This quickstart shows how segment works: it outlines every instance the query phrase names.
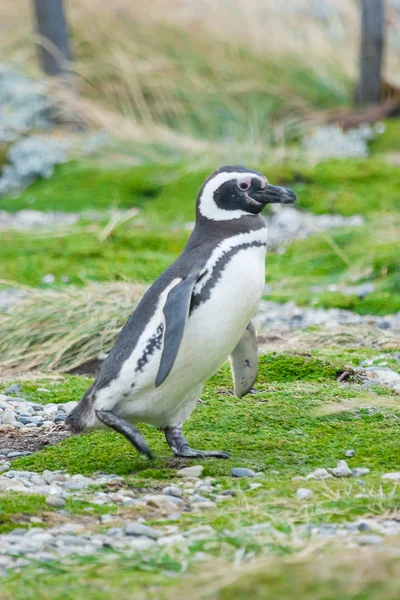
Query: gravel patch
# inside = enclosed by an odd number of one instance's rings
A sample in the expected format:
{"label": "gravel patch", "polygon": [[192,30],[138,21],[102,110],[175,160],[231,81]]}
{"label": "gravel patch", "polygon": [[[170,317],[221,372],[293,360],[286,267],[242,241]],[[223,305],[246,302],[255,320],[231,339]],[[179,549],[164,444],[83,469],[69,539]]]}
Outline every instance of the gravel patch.
{"label": "gravel patch", "polygon": [[269,249],[280,249],[287,242],[299,239],[304,239],[315,233],[326,231],[333,228],[344,227],[360,227],[364,224],[364,220],[362,216],[356,215],[349,217],[344,217],[340,215],[330,214],[317,215],[310,212],[301,211],[293,207],[276,205],[271,205],[270,209],[271,213],[264,217],[268,226],[268,245]]}
{"label": "gravel patch", "polygon": [[333,330],[342,325],[373,326],[383,330],[400,331],[400,312],[388,316],[360,315],[348,310],[333,308],[329,309],[305,307],[299,307],[292,301],[282,304],[275,302],[264,300],[260,302],[258,315],[255,317],[254,322],[259,335],[270,333],[274,331],[288,331],[316,326],[322,326],[329,330]]}

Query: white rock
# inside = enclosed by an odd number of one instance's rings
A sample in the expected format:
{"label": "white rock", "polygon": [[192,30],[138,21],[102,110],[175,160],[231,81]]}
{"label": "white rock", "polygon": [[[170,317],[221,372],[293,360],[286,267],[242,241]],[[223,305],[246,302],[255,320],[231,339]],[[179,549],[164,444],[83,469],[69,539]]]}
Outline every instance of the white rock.
{"label": "white rock", "polygon": [[335,476],[335,477],[340,478],[350,477],[352,475],[352,471],[348,466],[347,462],[343,460],[341,460],[337,462],[337,467],[328,470]]}
{"label": "white rock", "polygon": [[325,469],[323,468],[318,468],[313,471],[313,472],[308,475],[307,475],[306,479],[314,479],[319,480],[329,478],[333,476]]}
{"label": "white rock", "polygon": [[382,475],[382,479],[385,480],[389,480],[396,481],[400,480],[400,472],[389,472],[391,473],[386,473]]}
{"label": "white rock", "polygon": [[7,410],[2,413],[2,422],[3,424],[14,425],[18,422],[16,422],[15,413]]}
{"label": "white rock", "polygon": [[313,497],[313,493],[312,490],[305,488],[299,488],[296,493],[296,498],[301,501],[307,500],[312,498]]}
{"label": "white rock", "polygon": [[180,477],[189,478],[196,478],[200,477],[204,469],[205,468],[201,465],[193,465],[195,466],[186,467],[181,469],[177,471],[177,475]]}
{"label": "white rock", "polygon": [[64,508],[66,504],[65,500],[59,496],[51,495],[50,495],[46,497],[46,502],[47,504],[56,508]]}
{"label": "white rock", "polygon": [[151,495],[145,497],[146,504],[153,507],[163,511],[175,512],[177,507],[166,495]]}
{"label": "white rock", "polygon": [[60,405],[59,405],[68,416],[72,411],[78,404],[78,402],[76,401],[70,401],[64,404]]}
{"label": "white rock", "polygon": [[366,468],[354,468],[352,471],[352,476],[355,477],[362,477],[370,473],[370,469]]}
{"label": "white rock", "polygon": [[377,545],[383,542],[383,537],[378,535],[363,535],[359,537],[358,541],[360,545]]}

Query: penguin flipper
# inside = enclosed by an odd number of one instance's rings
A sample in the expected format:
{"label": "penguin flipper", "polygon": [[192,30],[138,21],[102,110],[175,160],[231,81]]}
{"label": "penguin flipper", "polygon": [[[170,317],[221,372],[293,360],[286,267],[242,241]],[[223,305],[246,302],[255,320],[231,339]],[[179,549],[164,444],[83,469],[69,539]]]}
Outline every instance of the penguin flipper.
{"label": "penguin flipper", "polygon": [[163,309],[165,320],[165,332],[161,360],[156,379],[155,386],[158,387],[165,381],[171,371],[177,355],[183,335],[185,326],[188,318],[193,289],[195,284],[201,276],[205,275],[205,270],[202,268],[191,273],[174,287],[169,292]]}
{"label": "penguin flipper", "polygon": [[230,359],[232,374],[234,382],[234,388],[235,394],[239,399],[250,391],[257,377],[258,365],[258,347],[255,328],[251,320],[241,338],[229,357]]}

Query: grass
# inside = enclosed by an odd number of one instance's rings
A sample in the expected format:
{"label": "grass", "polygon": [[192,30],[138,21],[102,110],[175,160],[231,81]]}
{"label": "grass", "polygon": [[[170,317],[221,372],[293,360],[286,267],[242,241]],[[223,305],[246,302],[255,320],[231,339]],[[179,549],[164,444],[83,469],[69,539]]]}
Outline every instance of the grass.
{"label": "grass", "polygon": [[[143,145],[151,143],[155,147],[167,143],[170,152],[200,150],[204,154],[217,144],[223,144],[228,150],[233,139],[240,144],[267,149],[297,133],[299,119],[316,108],[327,108],[350,104],[352,81],[347,49],[340,52],[345,60],[339,61],[336,47],[334,60],[329,36],[325,35],[317,20],[297,14],[282,14],[270,1],[267,8],[257,1],[231,11],[223,6],[217,8],[208,1],[199,3],[194,14],[182,10],[178,3],[173,2],[161,10],[156,1],[146,10],[123,0],[96,11],[90,0],[79,2],[72,0],[68,12],[74,66],[81,98],[72,100],[87,122],[101,126],[117,137],[130,139]],[[0,21],[6,23],[1,40],[2,54],[10,60],[22,61],[36,71],[37,63],[33,41],[33,25],[28,15],[18,18],[24,7],[23,2],[6,0],[1,6]],[[342,2],[340,11],[346,25],[357,18],[356,13]],[[289,20],[296,31],[301,26],[302,36],[287,35]],[[269,36],[265,36],[265,17],[267,13],[270,26]],[[349,39],[355,50],[354,36],[350,34]]]}
{"label": "grass", "polygon": [[[76,161],[57,167],[55,176],[48,180],[39,180],[17,197],[4,197],[0,199],[0,209],[14,211],[24,208],[71,212],[79,212],[89,210],[102,210],[112,207],[126,209],[138,207],[144,210],[144,216],[153,223],[180,223],[194,220],[194,202],[201,185],[212,169],[208,167],[195,169],[184,163],[156,165],[103,167],[95,162]],[[298,195],[298,208],[321,214],[330,212],[347,216],[359,214],[367,218],[374,213],[389,213],[400,209],[400,176],[398,167],[377,158],[346,160],[328,160],[313,166],[297,163],[251,165],[267,175],[271,183],[291,185]]]}
{"label": "grass", "polygon": [[[214,476],[226,476],[236,464],[264,471],[276,469],[288,475],[305,474],[317,466],[334,466],[334,457],[341,458],[346,448],[355,446],[357,464],[379,471],[390,465],[391,470],[396,470],[400,464],[396,459],[397,421],[396,401],[387,390],[386,397],[376,392],[368,392],[360,386],[336,383],[335,378],[340,369],[329,362],[311,357],[270,354],[262,358],[256,393],[239,400],[233,396],[226,395],[231,388],[230,374],[226,365],[207,385],[202,396],[204,404],[198,406],[194,414],[185,427],[188,438],[194,446],[228,450],[232,452],[231,461],[207,461],[205,473]],[[141,428],[158,458],[153,463],[137,455],[125,439],[115,433],[99,431],[83,436],[69,438],[57,446],[48,447],[39,453],[16,460],[14,464],[16,468],[36,470],[65,468],[74,473],[91,473],[98,470],[126,475],[135,473],[140,478],[154,478],[156,473],[163,478],[171,478],[175,473],[168,468],[169,451],[161,433],[141,424]],[[44,383],[55,393],[36,396],[33,389],[41,387],[40,381],[26,385],[23,390],[38,401],[58,401],[79,400],[90,380],[85,379],[81,386],[79,378],[68,379],[64,382]],[[342,411],[321,415],[321,408],[332,403],[344,403]],[[370,414],[362,405],[373,405],[376,401],[380,407]],[[384,448],[380,442],[382,435],[386,436]]]}
{"label": "grass", "polygon": [[[374,549],[346,549],[340,541],[293,539],[292,530],[299,525],[345,522],[364,516],[396,515],[400,500],[398,489],[393,482],[381,480],[382,472],[399,470],[398,448],[398,420],[400,416],[400,401],[387,389],[366,389],[357,384],[338,383],[335,376],[347,364],[364,353],[360,348],[342,350],[327,346],[324,350],[330,361],[316,356],[269,354],[261,357],[256,392],[240,400],[228,393],[232,386],[227,364],[208,383],[202,396],[204,403],[198,406],[184,428],[189,441],[200,448],[223,448],[233,453],[229,461],[205,460],[203,476],[212,476],[223,489],[233,489],[237,496],[207,514],[184,513],[179,522],[181,531],[200,525],[211,525],[215,533],[203,541],[190,542],[188,554],[177,546],[125,557],[103,551],[94,557],[75,560],[73,568],[57,563],[32,565],[2,580],[2,598],[18,600],[29,584],[31,598],[49,599],[86,597],[91,600],[105,600],[111,596],[172,599],[190,597],[195,599],[262,598],[268,593],[281,600],[289,600],[293,589],[287,574],[296,579],[299,599],[342,598],[350,600],[375,600],[377,585],[382,600],[394,600],[397,587],[396,565],[390,540],[378,552]],[[176,481],[176,468],[198,462],[173,460],[160,433],[153,428],[139,425],[157,456],[153,463],[139,456],[121,436],[110,432],[95,432],[70,438],[30,456],[14,460],[12,468],[38,471],[63,468],[70,472],[90,475],[99,470],[126,476],[125,486],[133,490],[159,489],[169,481]],[[31,515],[42,517],[42,528],[51,524],[59,517],[41,496],[24,496],[13,493],[0,498],[0,526],[4,531],[28,526]],[[89,378],[67,376],[57,379],[20,380],[22,395],[37,402],[63,402],[79,398],[91,382]],[[350,447],[357,453],[348,462],[351,467],[362,466],[372,469],[362,485],[356,479],[297,482],[292,477],[307,474],[317,467],[333,467]],[[97,515],[112,511],[121,521],[137,518],[135,507],[100,507],[90,504],[87,500],[68,502],[67,510],[75,521],[83,518],[90,530],[99,528]],[[262,472],[257,490],[249,487],[254,480],[233,480],[229,473],[233,466],[245,466]],[[269,524],[270,528],[264,537],[249,535],[243,528],[256,523]],[[306,504],[296,500],[296,490],[302,486],[311,488],[314,495]],[[147,522],[163,529],[169,521],[155,515],[146,515]],[[333,405],[339,408],[334,413],[325,410]],[[233,538],[227,534],[229,530],[238,532]],[[374,569],[366,568],[374,560]],[[51,393],[37,391],[43,387]],[[361,492],[369,497],[356,497]]]}

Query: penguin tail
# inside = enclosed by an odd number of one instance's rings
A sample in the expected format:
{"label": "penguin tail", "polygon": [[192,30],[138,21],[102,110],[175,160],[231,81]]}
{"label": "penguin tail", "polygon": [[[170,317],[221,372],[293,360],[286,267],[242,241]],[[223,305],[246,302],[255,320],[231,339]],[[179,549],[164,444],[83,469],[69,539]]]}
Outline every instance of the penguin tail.
{"label": "penguin tail", "polygon": [[87,391],[79,403],[71,412],[65,420],[65,425],[72,433],[77,434],[82,433],[86,428],[91,427],[96,419],[93,407],[95,396],[92,392],[92,385]]}

